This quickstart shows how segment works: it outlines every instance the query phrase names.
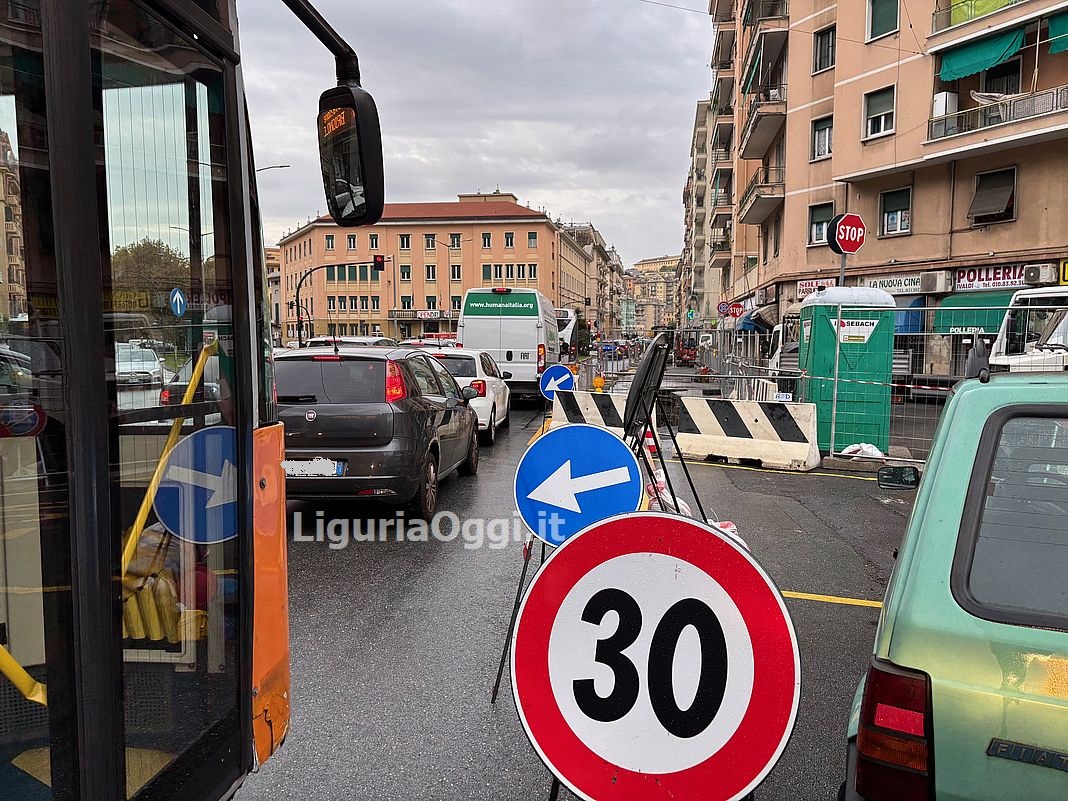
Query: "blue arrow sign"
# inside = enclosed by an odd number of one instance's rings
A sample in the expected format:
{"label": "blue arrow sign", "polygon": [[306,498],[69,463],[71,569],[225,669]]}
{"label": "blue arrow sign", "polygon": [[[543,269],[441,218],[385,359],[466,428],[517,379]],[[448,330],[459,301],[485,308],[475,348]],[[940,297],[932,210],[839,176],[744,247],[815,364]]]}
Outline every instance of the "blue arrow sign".
{"label": "blue arrow sign", "polygon": [[188,307],[187,299],[184,293],[181,289],[177,287],[171,290],[169,297],[169,302],[171,310],[176,317],[183,317]]}
{"label": "blue arrow sign", "polygon": [[575,376],[566,365],[556,364],[548,367],[542,374],[539,384],[540,393],[549,401],[553,401],[556,390],[562,390],[569,391],[574,389],[575,383]]}
{"label": "blue arrow sign", "polygon": [[233,538],[238,532],[236,448],[236,431],[233,427],[215,426],[197,431],[181,439],[171,452],[165,464],[162,479],[154,500],[154,511],[166,529],[183,540],[200,544],[218,543]]}
{"label": "blue arrow sign", "polygon": [[523,521],[536,536],[554,546],[561,544],[574,534],[591,524],[613,515],[637,510],[641,504],[643,488],[637,458],[623,440],[608,430],[587,424],[573,424],[551,430],[534,441],[520,459],[514,482],[514,495],[517,508]]}

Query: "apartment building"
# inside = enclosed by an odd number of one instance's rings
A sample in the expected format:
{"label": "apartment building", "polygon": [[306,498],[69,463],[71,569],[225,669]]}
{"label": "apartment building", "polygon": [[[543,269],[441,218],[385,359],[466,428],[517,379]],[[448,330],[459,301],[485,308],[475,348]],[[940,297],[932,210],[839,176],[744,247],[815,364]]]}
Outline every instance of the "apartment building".
{"label": "apartment building", "polygon": [[[1066,280],[1062,267],[1068,248],[1060,217],[1068,171],[1068,3],[1058,0],[854,0],[710,0],[715,25],[713,106],[731,104],[734,118],[718,127],[709,144],[732,154],[734,201],[731,258],[722,268],[723,298],[743,302],[757,326],[771,324],[819,285],[835,284],[840,263],[827,246],[828,222],[836,213],[856,212],[866,220],[866,247],[847,261],[847,284],[888,288],[902,308],[948,306],[967,308],[1001,305],[1015,288]],[[940,330],[940,315],[898,315],[905,325],[933,333],[965,335],[985,325],[978,311],[974,322]]]}
{"label": "apartment building", "polygon": [[562,229],[583,246],[590,259],[585,308],[578,310],[591,325],[594,331],[606,337],[617,336],[622,325],[622,312],[620,301],[623,294],[623,264],[614,247],[610,247],[600,232],[590,223],[564,225]]}
{"label": "apartment building", "polygon": [[[589,266],[584,248],[543,213],[519,204],[516,195],[498,192],[462,194],[453,202],[387,204],[382,220],[372,227],[340,228],[328,217],[315,218],[280,240],[284,326],[283,340],[296,341],[298,318],[296,287],[304,276],[299,301],[306,333],[349,335],[379,333],[400,338],[455,330],[465,290],[485,286],[537,288],[557,306],[580,304]],[[373,270],[374,255],[385,256],[385,270]]]}
{"label": "apartment building", "polygon": [[19,164],[8,133],[0,130],[0,202],[3,206],[5,247],[0,252],[0,284],[7,285],[0,289],[0,316],[5,322],[14,318],[25,319],[27,311],[27,298],[25,268],[22,259],[22,214]]}
{"label": "apartment building", "polygon": [[700,325],[711,327],[717,320],[716,309],[721,293],[721,272],[724,259],[729,258],[733,242],[732,199],[733,169],[727,169],[728,157],[721,144],[728,135],[724,130],[726,120],[731,117],[729,105],[714,98],[709,101],[700,101],[697,105],[691,147],[691,164],[683,195],[684,217],[684,246],[676,271],[677,292],[674,301],[679,326]]}
{"label": "apartment building", "polygon": [[280,247],[266,247],[265,252],[265,262],[268,290],[268,300],[271,323],[272,343],[276,346],[280,346],[282,342],[283,321],[282,308],[281,274]]}
{"label": "apartment building", "polygon": [[651,336],[655,326],[670,325],[676,323],[675,288],[675,277],[680,261],[680,255],[670,255],[640,260],[633,265],[634,285],[635,317],[634,327],[641,336]]}

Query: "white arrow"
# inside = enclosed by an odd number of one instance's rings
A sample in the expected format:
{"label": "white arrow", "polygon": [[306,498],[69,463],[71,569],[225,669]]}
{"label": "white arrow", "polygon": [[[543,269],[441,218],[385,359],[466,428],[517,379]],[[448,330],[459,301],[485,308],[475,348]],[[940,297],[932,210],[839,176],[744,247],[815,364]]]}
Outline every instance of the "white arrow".
{"label": "white arrow", "polygon": [[569,459],[532,491],[526,498],[578,513],[582,512],[576,496],[582,493],[630,482],[630,473],[627,467],[620,467],[576,478],[571,476],[571,462]]}
{"label": "white arrow", "polygon": [[545,387],[546,392],[554,392],[562,388],[565,383],[569,386],[573,385],[573,376],[561,376],[559,377],[550,378]]}
{"label": "white arrow", "polygon": [[212,508],[236,502],[236,467],[227,460],[223,466],[221,475],[202,472],[179,466],[171,466],[167,472],[167,478],[178,483],[197,486],[211,491],[212,495],[208,500],[205,508]]}

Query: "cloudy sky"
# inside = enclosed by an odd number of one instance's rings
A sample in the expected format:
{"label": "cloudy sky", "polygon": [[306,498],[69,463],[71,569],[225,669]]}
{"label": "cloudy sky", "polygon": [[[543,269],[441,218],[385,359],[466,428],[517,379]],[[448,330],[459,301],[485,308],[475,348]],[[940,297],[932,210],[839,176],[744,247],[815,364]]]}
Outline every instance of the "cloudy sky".
{"label": "cloudy sky", "polygon": [[[683,226],[681,191],[686,176],[696,101],[709,94],[710,17],[637,0],[317,0],[316,6],[359,53],[364,87],[374,95],[382,118],[388,202],[455,199],[456,193],[500,188],[567,221],[591,220],[627,262],[681,250]],[[333,59],[279,2],[242,4],[241,34],[246,83],[257,165],[291,164],[291,169],[262,172],[259,179],[268,242],[325,209],[314,133],[318,94],[334,84]],[[675,5],[707,10],[704,0],[664,0]]]}

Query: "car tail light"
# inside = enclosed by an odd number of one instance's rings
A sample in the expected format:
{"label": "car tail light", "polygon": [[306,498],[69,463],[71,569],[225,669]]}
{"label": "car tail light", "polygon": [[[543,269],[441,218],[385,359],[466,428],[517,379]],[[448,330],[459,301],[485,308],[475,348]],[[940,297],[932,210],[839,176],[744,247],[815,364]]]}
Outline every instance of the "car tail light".
{"label": "car tail light", "polygon": [[546,365],[546,349],[544,344],[539,344],[537,352],[537,371],[540,375],[545,369]]}
{"label": "car tail light", "polygon": [[924,674],[899,668],[883,661],[873,660],[869,668],[861,709],[857,744],[858,758],[856,777],[856,792],[869,801],[927,801],[931,796],[929,679]]}
{"label": "car tail light", "polygon": [[478,379],[471,381],[470,386],[478,392],[478,397],[486,397],[487,389],[486,380]]}
{"label": "car tail light", "polygon": [[164,387],[160,392],[159,403],[160,406],[166,406],[170,404],[170,396],[171,392],[169,388]]}
{"label": "car tail light", "polygon": [[408,397],[408,393],[401,370],[395,361],[389,360],[386,364],[385,396],[386,402],[394,403],[402,400]]}
{"label": "car tail light", "polygon": [[461,342],[457,341],[456,343],[456,347],[458,348],[462,348],[463,346],[463,344]]}

